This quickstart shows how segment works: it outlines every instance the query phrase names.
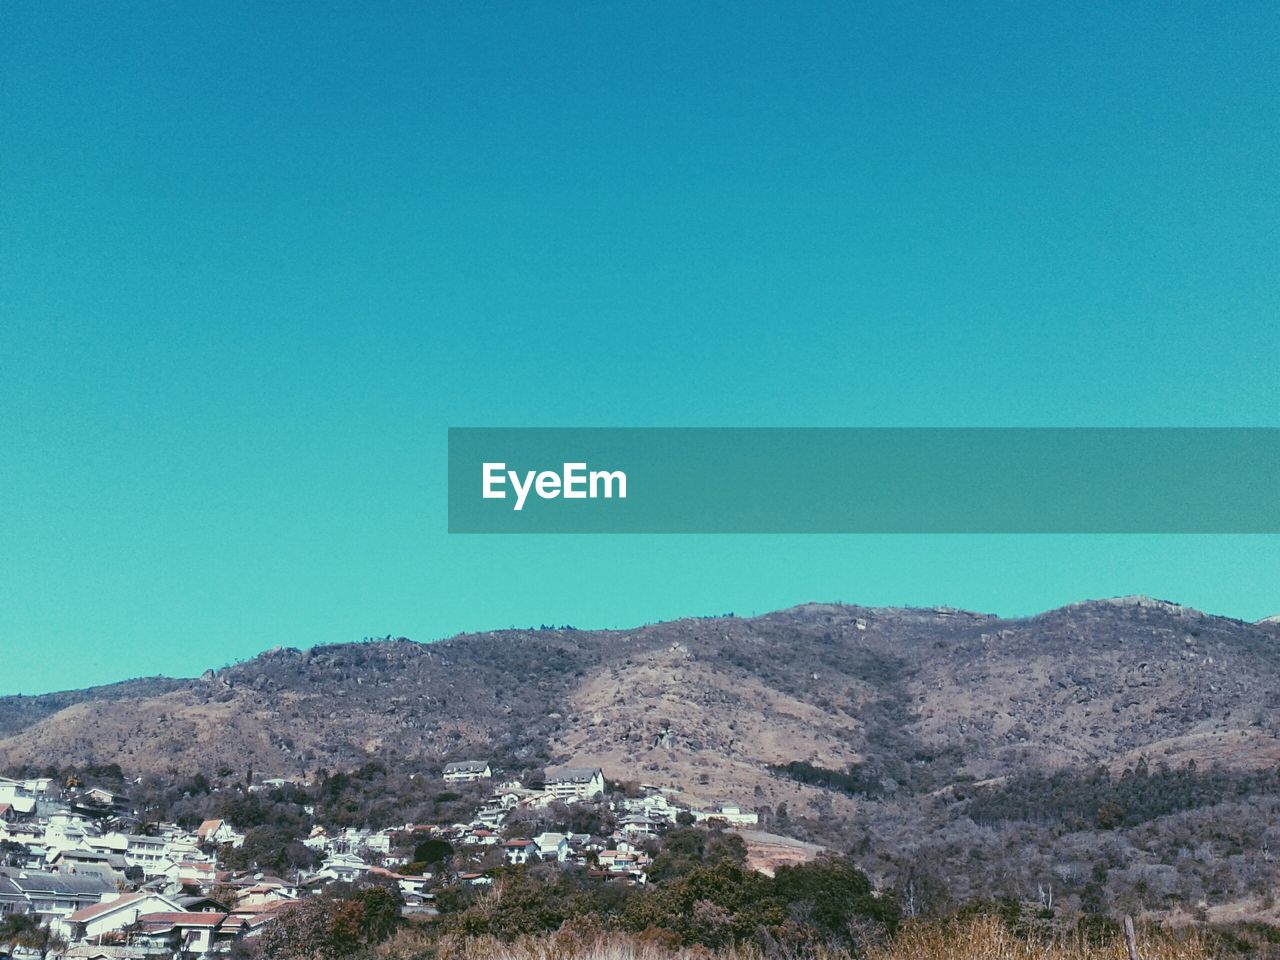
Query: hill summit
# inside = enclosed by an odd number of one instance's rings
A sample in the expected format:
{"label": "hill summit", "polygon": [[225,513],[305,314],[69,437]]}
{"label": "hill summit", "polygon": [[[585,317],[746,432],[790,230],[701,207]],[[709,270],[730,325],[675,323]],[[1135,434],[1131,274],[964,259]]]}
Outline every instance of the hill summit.
{"label": "hill summit", "polygon": [[264,776],[353,768],[371,759],[435,768],[450,759],[483,756],[512,772],[566,762],[599,764],[612,776],[669,785],[701,799],[815,803],[815,789],[778,777],[775,768],[796,761],[836,771],[873,759],[888,771],[900,767],[941,788],[953,779],[980,782],[1030,768],[1049,770],[1080,764],[1124,765],[1142,756],[1175,765],[1191,759],[1248,769],[1280,761],[1280,622],[1253,624],[1141,596],[1079,603],[1017,620],[949,608],[875,608],[814,602],[760,616],[686,619],[615,631],[501,630],[424,643],[398,639],[297,649],[283,646],[192,680],[156,678],[38,697],[0,697],[0,761],[13,765],[116,763],[130,773],[250,768]]}

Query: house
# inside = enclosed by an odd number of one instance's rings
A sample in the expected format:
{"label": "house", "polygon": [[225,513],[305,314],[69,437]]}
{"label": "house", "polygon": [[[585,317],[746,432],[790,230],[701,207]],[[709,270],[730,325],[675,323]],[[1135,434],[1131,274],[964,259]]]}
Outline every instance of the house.
{"label": "house", "polygon": [[58,931],[70,942],[96,938],[122,930],[135,923],[142,914],[159,911],[176,911],[182,909],[177,901],[161,894],[152,892],[139,892],[121,896],[79,909],[57,923]]}
{"label": "house", "polygon": [[270,882],[264,880],[242,890],[234,906],[236,913],[257,913],[272,909],[283,903],[293,902],[297,899],[295,894],[281,882]]}
{"label": "house", "polygon": [[76,875],[22,869],[0,868],[0,913],[17,913],[34,914],[45,920],[53,920],[66,917],[78,909],[95,904],[106,898],[114,898],[117,894],[115,882],[95,873]]}
{"label": "house", "polygon": [[51,778],[32,778],[21,780],[5,777],[0,777],[0,799],[9,800],[18,795],[31,797],[46,794],[49,790],[53,782]]}
{"label": "house", "polygon": [[622,818],[619,822],[619,828],[622,833],[633,837],[642,835],[646,836],[655,835],[659,832],[659,822],[652,819],[647,815],[642,813],[634,813]]}
{"label": "house", "polygon": [[298,886],[275,875],[258,873],[236,877],[229,882],[238,892],[238,905],[243,906],[248,902],[255,900],[259,903],[269,905],[281,900],[295,900],[298,895]]}
{"label": "house", "polygon": [[171,861],[167,860],[156,866],[157,876],[184,887],[203,889],[209,888],[215,883],[217,878],[215,865],[211,862],[195,861]]}
{"label": "house", "polygon": [[296,781],[284,778],[269,778],[261,781],[248,787],[249,793],[277,790],[296,785]]}
{"label": "house", "polygon": [[110,807],[122,808],[129,802],[127,797],[99,787],[94,787],[85,791],[80,795],[81,799],[103,806]]}
{"label": "house", "polygon": [[68,803],[72,811],[96,819],[101,819],[126,812],[129,800],[127,796],[98,787],[93,787],[70,798]]}
{"label": "house", "polygon": [[45,840],[45,830],[38,825],[30,823],[10,823],[0,819],[0,839],[29,848],[43,847]]}
{"label": "house", "polygon": [[760,819],[756,812],[743,812],[739,806],[730,804],[721,804],[711,811],[691,810],[695,822],[720,821],[729,825],[756,825]]}
{"label": "house", "polygon": [[600,768],[578,768],[568,767],[548,772],[546,778],[546,788],[554,799],[569,802],[591,800],[603,794],[605,787],[603,772]]}
{"label": "house", "polygon": [[492,770],[490,764],[485,761],[460,761],[446,764],[443,773],[444,782],[472,782],[492,778]]}
{"label": "house", "polygon": [[563,862],[570,856],[570,846],[568,837],[562,833],[545,832],[532,839],[539,847],[541,857],[546,860],[554,859],[558,862]]}
{"label": "house", "polygon": [[218,845],[229,844],[235,848],[241,847],[245,838],[243,834],[238,833],[229,823],[221,819],[210,819],[203,822],[197,830],[197,838],[199,842]]}
{"label": "house", "polygon": [[[138,932],[136,939],[143,945],[168,950],[172,956],[184,958],[212,956],[219,944],[238,939],[243,929],[243,923],[238,918],[228,925],[228,914],[215,912],[195,913],[180,911],[160,911],[143,914],[137,918]],[[228,936],[218,936],[225,924]]]}
{"label": "house", "polygon": [[96,873],[106,878],[113,884],[125,880],[127,865],[123,854],[109,853],[85,847],[60,848],[47,858],[47,865],[56,872],[62,874],[87,874]]}
{"label": "house", "polygon": [[331,853],[344,853],[357,854],[369,848],[370,842],[374,835],[368,830],[348,827],[341,833],[329,839],[326,843],[324,849]]}
{"label": "house", "polygon": [[312,827],[310,835],[306,838],[302,840],[303,845],[312,850],[323,850],[332,842],[323,826],[316,825]]}
{"label": "house", "polygon": [[349,882],[364,874],[370,869],[370,865],[357,855],[346,853],[335,853],[326,858],[322,863],[318,871],[314,874],[313,879]]}
{"label": "house", "polygon": [[500,806],[506,810],[512,809],[528,801],[539,799],[542,794],[538,791],[521,788],[506,788],[496,790],[488,802]]}
{"label": "house", "polygon": [[644,814],[653,822],[661,821],[674,825],[682,808],[673,803],[664,795],[660,792],[653,792],[639,798],[631,798],[624,800],[624,807],[627,812]]}
{"label": "house", "polygon": [[14,884],[6,874],[0,872],[0,920],[9,915],[29,913],[29,901],[24,891]]}
{"label": "house", "polygon": [[640,853],[618,849],[614,849],[598,853],[598,866],[607,879],[622,879],[629,883],[642,884],[647,882],[646,868],[650,862],[648,857]]}
{"label": "house", "polygon": [[188,837],[170,837],[165,840],[166,844],[164,854],[165,858],[175,861],[193,861],[202,859],[203,855],[198,844],[194,838]]}
{"label": "house", "polygon": [[497,844],[499,840],[498,835],[489,829],[481,828],[471,830],[462,839],[463,843],[469,845],[481,845],[488,846]]}
{"label": "house", "polygon": [[51,846],[73,847],[80,845],[88,832],[94,829],[92,819],[82,814],[66,808],[50,814],[45,825],[44,836],[45,842]]}
{"label": "house", "polygon": [[396,883],[403,896],[423,896],[431,879],[431,874],[421,876],[415,875],[404,875],[379,867],[370,867],[369,875],[390,880]]}
{"label": "house", "polygon": [[522,864],[539,861],[541,857],[541,851],[539,845],[531,839],[514,839],[506,841],[503,845],[504,856],[509,864]]}
{"label": "house", "polygon": [[24,808],[28,812],[34,808],[35,792],[29,788],[26,782],[0,776],[0,803],[4,803],[19,809]]}
{"label": "house", "polygon": [[100,837],[87,840],[89,846],[103,851],[122,855],[127,866],[142,868],[145,877],[159,875],[158,867],[165,861],[168,854],[169,842],[165,838],[113,832]]}

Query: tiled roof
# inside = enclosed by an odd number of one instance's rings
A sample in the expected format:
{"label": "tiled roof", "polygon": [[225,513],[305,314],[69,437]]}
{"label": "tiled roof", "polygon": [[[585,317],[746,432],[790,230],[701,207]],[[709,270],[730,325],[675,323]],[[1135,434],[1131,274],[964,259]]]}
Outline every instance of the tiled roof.
{"label": "tiled roof", "polygon": [[116,889],[114,882],[97,873],[57,874],[45,871],[0,869],[0,877],[7,877],[11,884],[25,894],[39,894],[73,896],[101,895],[105,893],[114,893]]}
{"label": "tiled roof", "polygon": [[124,908],[148,898],[149,894],[134,893],[123,896],[113,900],[100,903],[77,910],[68,917],[70,923],[85,923],[119,909]]}
{"label": "tiled roof", "polygon": [[179,926],[216,927],[226,919],[228,915],[224,913],[166,912],[158,912],[140,915],[137,922],[147,927]]}

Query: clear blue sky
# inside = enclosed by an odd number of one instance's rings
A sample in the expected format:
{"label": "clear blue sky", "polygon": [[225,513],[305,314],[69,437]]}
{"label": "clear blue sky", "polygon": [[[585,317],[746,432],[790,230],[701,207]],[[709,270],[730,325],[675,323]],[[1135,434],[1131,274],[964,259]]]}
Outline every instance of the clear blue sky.
{"label": "clear blue sky", "polygon": [[1274,537],[702,537],[463,538],[444,533],[445,427],[455,425],[1280,425],[1280,9],[1272,2],[1111,4],[232,4],[4,2],[0,24],[0,693],[42,691],[159,672],[186,675],[273,647],[550,622],[612,627],[689,614],[762,611],[810,599],[956,605],[1019,615],[1085,597],[1143,592],[1250,619],[1280,611],[1280,542]]}

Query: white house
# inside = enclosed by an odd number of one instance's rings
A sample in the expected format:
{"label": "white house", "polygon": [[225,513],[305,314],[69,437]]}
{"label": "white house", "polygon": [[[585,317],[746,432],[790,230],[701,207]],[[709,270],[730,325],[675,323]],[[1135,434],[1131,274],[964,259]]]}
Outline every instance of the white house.
{"label": "white house", "polygon": [[601,768],[579,768],[568,767],[547,772],[546,789],[555,799],[568,802],[578,800],[590,800],[603,793],[605,788],[604,776]]}
{"label": "white house", "polygon": [[492,778],[492,770],[490,764],[485,761],[460,761],[446,764],[443,773],[444,782],[472,782]]}
{"label": "white house", "polygon": [[533,839],[539,848],[541,857],[548,860],[553,859],[559,862],[564,862],[570,854],[570,847],[568,837],[562,833],[544,832]]}
{"label": "white house", "polygon": [[619,827],[622,833],[630,836],[647,835],[654,835],[658,833],[658,822],[652,819],[648,815],[641,813],[633,813],[622,818],[619,822]]}
{"label": "white house", "polygon": [[717,820],[730,825],[756,825],[760,819],[757,813],[742,811],[739,806],[730,804],[721,804],[716,809],[709,811],[692,810],[691,813],[696,823]]}
{"label": "white house", "polygon": [[156,876],[161,876],[172,882],[183,886],[209,888],[216,882],[216,873],[215,864],[208,862],[187,860],[177,861],[166,859],[153,868],[156,872]]}
{"label": "white house", "polygon": [[478,828],[471,830],[462,837],[462,844],[489,846],[496,845],[499,841],[499,836],[494,832],[485,828]]}
{"label": "white house", "polygon": [[74,874],[62,874],[36,870],[0,868],[0,913],[26,913],[33,914],[45,920],[54,921],[65,918],[77,910],[117,896],[115,882],[98,873]]}
{"label": "white house", "polygon": [[219,845],[230,844],[237,849],[243,844],[245,838],[243,834],[238,833],[229,823],[221,819],[210,819],[204,821],[197,830],[196,836],[200,842]]}
{"label": "white house", "polygon": [[269,778],[261,781],[248,787],[248,791],[252,793],[262,791],[270,791],[296,785],[296,781],[283,778]]}
{"label": "white house", "polygon": [[503,846],[507,862],[513,864],[522,864],[539,861],[541,857],[541,851],[539,846],[535,841],[528,839],[513,839],[506,841]]}
{"label": "white house", "polygon": [[5,804],[16,814],[29,814],[35,809],[36,799],[36,791],[31,788],[33,781],[21,781],[0,777],[0,804]]}
{"label": "white house", "polygon": [[139,932],[137,938],[140,944],[153,949],[162,948],[171,956],[185,958],[210,957],[225,951],[228,943],[245,935],[247,923],[245,919],[216,912],[158,911],[139,916]]}
{"label": "white house", "polygon": [[145,877],[158,876],[170,857],[169,841],[161,837],[153,837],[117,832],[112,832],[98,838],[93,838],[87,841],[91,847],[123,855],[128,866],[142,868]]}
{"label": "white house", "polygon": [[642,813],[652,820],[664,821],[674,824],[678,814],[682,808],[673,803],[663,794],[659,792],[649,794],[643,797],[624,801],[625,808],[628,812],[637,813]]}
{"label": "white house", "polygon": [[326,858],[315,875],[315,878],[349,882],[368,872],[370,868],[369,864],[354,854],[342,853],[335,853]]}
{"label": "white house", "polygon": [[234,906],[238,912],[249,912],[256,908],[262,912],[273,908],[278,904],[297,900],[296,896],[290,889],[280,884],[272,882],[260,882],[241,890]]}
{"label": "white house", "polygon": [[138,892],[121,896],[79,909],[58,923],[59,932],[70,941],[90,940],[100,936],[122,930],[135,923],[142,914],[166,911],[182,911],[181,905],[173,899],[158,893]]}

